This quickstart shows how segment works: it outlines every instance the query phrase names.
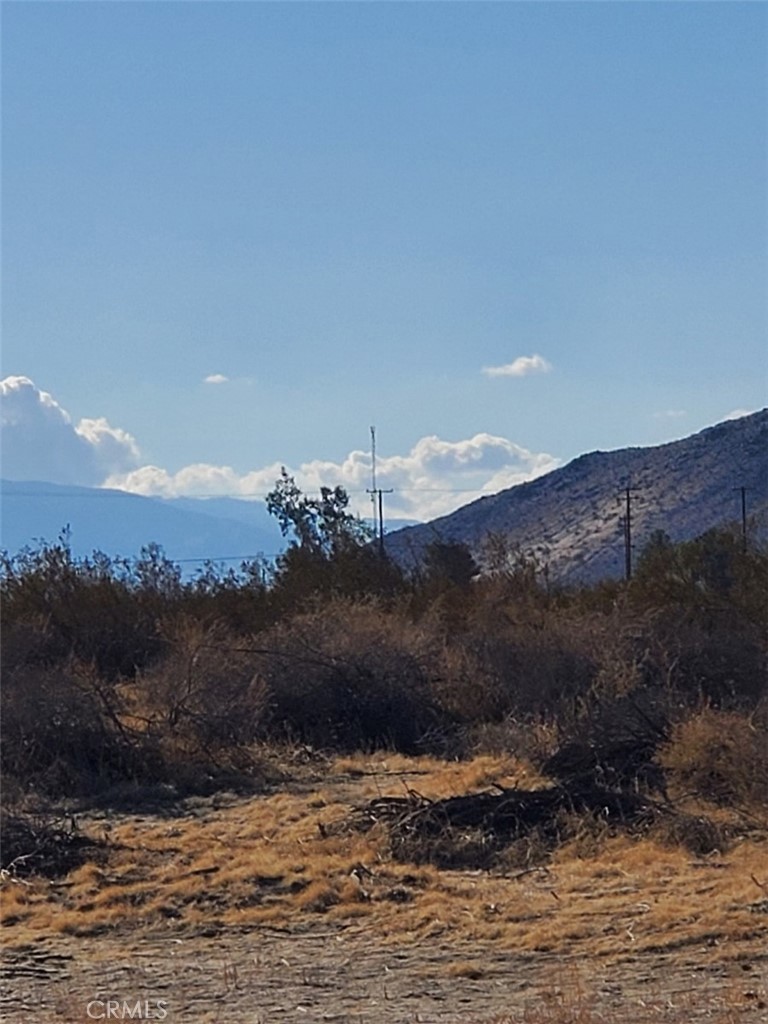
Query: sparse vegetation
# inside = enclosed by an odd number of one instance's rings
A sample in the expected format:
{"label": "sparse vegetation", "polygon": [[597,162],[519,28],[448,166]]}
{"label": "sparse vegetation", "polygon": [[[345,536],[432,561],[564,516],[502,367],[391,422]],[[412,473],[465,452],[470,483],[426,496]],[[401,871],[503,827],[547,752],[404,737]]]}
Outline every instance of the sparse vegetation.
{"label": "sparse vegetation", "polygon": [[[5,807],[2,890],[4,923],[20,943],[45,932],[80,937],[174,924],[212,929],[364,922],[387,942],[418,942],[448,934],[531,953],[582,950],[607,958],[628,941],[634,954],[711,941],[748,944],[764,933],[764,852],[768,830],[767,553],[753,544],[746,554],[728,530],[683,546],[655,540],[632,582],[577,589],[557,588],[539,563],[496,553],[495,569],[484,577],[456,545],[436,545],[423,569],[409,578],[368,546],[335,492],[315,508],[285,490],[284,511],[298,538],[273,568],[252,564],[222,575],[211,566],[190,582],[154,548],[132,562],[73,558],[65,540],[3,560],[2,737]],[[445,970],[454,983],[486,983],[487,966],[471,951]],[[555,1005],[535,1019],[559,1021]]]}
{"label": "sparse vegetation", "polygon": [[478,578],[473,561],[455,545],[433,544],[423,570],[409,579],[367,546],[359,524],[347,513],[343,494],[329,492],[312,504],[285,477],[271,497],[282,524],[297,537],[270,574],[251,565],[219,577],[211,566],[190,583],[153,547],[132,562],[73,558],[64,536],[58,543],[3,559],[3,766],[8,792],[86,796],[120,785],[177,785],[186,792],[221,772],[264,768],[258,749],[272,743],[298,743],[339,753],[381,748],[462,758],[488,750],[522,755],[565,785],[593,776],[609,789],[654,791],[668,799],[669,786],[724,806],[766,804],[766,694],[768,554],[754,545],[747,553],[729,530],[680,546],[655,537],[631,583],[576,590],[556,589],[536,562],[497,554],[494,572]]}

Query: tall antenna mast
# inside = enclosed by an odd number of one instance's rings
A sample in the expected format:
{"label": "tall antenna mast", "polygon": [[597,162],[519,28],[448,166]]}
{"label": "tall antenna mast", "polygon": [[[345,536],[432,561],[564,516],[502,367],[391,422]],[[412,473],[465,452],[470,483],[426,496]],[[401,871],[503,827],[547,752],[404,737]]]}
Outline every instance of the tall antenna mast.
{"label": "tall antenna mast", "polygon": [[381,556],[385,557],[383,497],[384,493],[392,493],[392,489],[383,490],[377,486],[376,477],[376,442],[375,427],[371,425],[371,455],[372,477],[372,486],[368,493],[370,493],[373,506],[374,536],[378,538],[379,549]]}
{"label": "tall antenna mast", "polygon": [[370,426],[371,442],[371,462],[372,482],[370,491],[373,510],[374,534],[377,537],[379,533],[378,521],[376,475],[376,441],[375,426]]}

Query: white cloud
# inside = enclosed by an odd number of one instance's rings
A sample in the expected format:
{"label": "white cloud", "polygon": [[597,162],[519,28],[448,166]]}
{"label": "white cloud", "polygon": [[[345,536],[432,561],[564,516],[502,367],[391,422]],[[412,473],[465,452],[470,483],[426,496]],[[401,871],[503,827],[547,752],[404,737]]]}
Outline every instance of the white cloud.
{"label": "white cloud", "polygon": [[133,465],[138,463],[140,454],[136,441],[129,433],[120,428],[112,427],[104,417],[94,419],[82,418],[76,428],[76,432],[92,446],[94,450],[98,452],[101,464],[110,468],[123,465]]}
{"label": "white cloud", "polygon": [[200,463],[187,465],[174,473],[153,465],[143,466],[126,473],[115,473],[105,481],[105,486],[121,489],[144,495],[170,498],[183,496],[198,497],[228,496],[241,497],[263,496],[272,489],[281,472],[281,465],[276,463],[264,468],[240,474],[231,467]]}
{"label": "white cloud", "polygon": [[219,373],[209,375],[204,378],[204,383],[208,384],[217,385],[226,383],[230,380],[227,376]]}
{"label": "white cloud", "polygon": [[[504,438],[482,433],[468,440],[451,442],[432,436],[420,439],[407,454],[377,458],[377,486],[393,493],[385,495],[385,514],[391,518],[431,519],[446,514],[484,494],[490,494],[537,477],[557,467],[559,461],[546,453],[532,453]],[[230,467],[205,464],[190,465],[172,474],[153,465],[109,478],[106,485],[145,494],[164,497],[230,495],[245,497],[262,496],[271,490],[280,474],[280,463],[240,474]],[[371,485],[371,453],[355,450],[340,462],[313,460],[287,469],[305,493],[316,493],[320,487],[341,485],[349,492],[354,509],[361,515],[370,515],[371,501],[366,491]]]}
{"label": "white cloud", "polygon": [[653,414],[654,418],[660,419],[681,418],[685,417],[688,413],[684,410],[679,410],[671,409],[673,410],[668,410],[656,412]]}
{"label": "white cloud", "polygon": [[91,486],[100,484],[108,474],[125,472],[138,464],[139,450],[133,437],[123,430],[111,426],[106,419],[83,419],[75,426],[70,416],[48,392],[39,389],[27,376],[10,376],[0,382],[0,398],[2,402],[2,474],[9,479],[23,479]]}
{"label": "white cloud", "polygon": [[537,353],[530,356],[521,356],[508,364],[492,367],[484,367],[482,372],[490,377],[499,377],[503,376],[522,377],[532,373],[540,373],[549,372],[552,368],[551,364]]}
{"label": "white cloud", "polygon": [[[167,497],[232,495],[242,497],[262,497],[274,487],[282,466],[277,462],[242,473],[229,466],[195,463],[172,473],[162,467],[140,464],[140,453],[133,436],[102,418],[84,418],[76,426],[64,408],[26,377],[11,377],[1,380],[3,473],[7,478],[114,487],[149,496]],[[489,494],[531,479],[557,467],[559,461],[545,453],[533,453],[507,439],[480,432],[468,440],[447,441],[433,435],[419,439],[406,454],[377,457],[377,486],[393,492],[385,496],[385,513],[388,518],[432,519],[450,512],[484,494]],[[355,512],[370,515],[371,453],[355,449],[339,462],[318,459],[286,467],[306,494],[316,494],[321,486],[342,486],[349,492]]]}

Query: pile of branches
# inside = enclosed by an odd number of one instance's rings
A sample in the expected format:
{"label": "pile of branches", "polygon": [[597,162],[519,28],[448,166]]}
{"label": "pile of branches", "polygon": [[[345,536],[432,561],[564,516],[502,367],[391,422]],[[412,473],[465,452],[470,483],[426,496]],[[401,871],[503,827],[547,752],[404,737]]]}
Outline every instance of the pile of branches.
{"label": "pile of branches", "polygon": [[517,840],[534,835],[541,845],[551,850],[573,832],[573,817],[591,821],[608,829],[624,828],[644,832],[655,822],[661,809],[657,803],[637,793],[612,790],[582,779],[579,785],[560,785],[534,790],[498,787],[493,790],[435,800],[431,800],[410,789],[405,797],[383,797],[375,799],[358,811],[350,823],[364,832],[381,823],[388,832],[392,854],[396,859],[413,863],[429,862],[443,868],[491,867],[501,852]]}
{"label": "pile of branches", "polygon": [[0,877],[13,879],[36,875],[52,878],[61,877],[73,869],[101,854],[105,845],[80,833],[74,819],[54,819],[44,816],[5,810],[0,819],[0,832],[2,839],[0,850]]}

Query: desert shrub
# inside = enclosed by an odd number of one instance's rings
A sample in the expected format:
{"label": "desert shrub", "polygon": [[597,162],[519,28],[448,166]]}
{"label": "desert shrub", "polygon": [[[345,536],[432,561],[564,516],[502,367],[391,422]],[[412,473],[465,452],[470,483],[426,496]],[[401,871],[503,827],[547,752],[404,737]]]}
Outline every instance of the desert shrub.
{"label": "desert shrub", "polygon": [[350,598],[364,600],[373,598],[382,599],[392,598],[402,592],[405,582],[403,574],[396,564],[381,557],[375,547],[351,545],[331,554],[313,547],[291,546],[277,559],[270,594],[270,604],[275,620],[280,620],[300,612],[312,610],[320,599]]}
{"label": "desert shrub", "polygon": [[[238,568],[224,568],[219,564],[210,561],[205,563],[192,580],[185,583],[181,597],[175,604],[178,614],[196,620],[205,625],[225,621],[232,632],[244,635],[257,632],[273,623],[275,615],[269,587],[271,568],[264,557],[241,562]],[[161,614],[165,618],[171,610],[167,608]]]}
{"label": "desert shrub", "polygon": [[656,760],[657,752],[669,735],[673,710],[665,692],[645,688],[622,696],[600,697],[585,704],[581,715],[565,727],[558,721],[559,742],[556,752],[536,763],[545,775],[571,786],[593,781],[612,790],[637,792],[643,789],[666,796],[666,780],[663,770]]}
{"label": "desert shrub", "polygon": [[719,804],[755,804],[768,805],[768,706],[764,705],[751,715],[723,711],[705,706],[673,727],[669,741],[660,750],[659,761],[679,791],[704,798]]}
{"label": "desert shrub", "polygon": [[437,593],[445,587],[467,588],[479,572],[479,567],[467,545],[462,543],[436,540],[426,546],[417,576],[421,586],[425,585]]}
{"label": "desert shrub", "polygon": [[444,603],[450,593],[443,594],[419,623],[439,636],[440,698],[467,727],[503,726],[512,742],[519,744],[525,730],[535,724],[556,722],[562,737],[583,730],[583,719],[599,707],[646,687],[658,688],[667,678],[670,664],[662,649],[656,653],[648,619],[621,605],[605,611],[526,602],[521,606],[506,597],[499,579],[475,588],[469,596],[463,618],[457,613],[446,618]]}
{"label": "desert shrub", "polygon": [[645,609],[658,645],[665,648],[674,667],[669,681],[690,700],[704,700],[730,710],[754,707],[766,694],[766,674],[767,654],[765,626],[768,607],[768,550],[753,540],[745,551],[742,538],[732,529],[711,530],[692,541],[674,545],[658,534],[640,558],[635,577],[627,592],[631,607]]}
{"label": "desert shrub", "polygon": [[584,645],[553,621],[546,626],[513,623],[500,630],[488,630],[483,626],[468,632],[463,642],[474,657],[485,685],[496,695],[494,717],[498,719],[505,716],[538,716],[557,713],[567,713],[566,709],[582,694],[588,691],[597,671],[595,663]]}
{"label": "desert shrub", "polygon": [[118,780],[152,777],[159,768],[148,745],[121,724],[117,710],[119,700],[111,684],[101,679],[91,666],[73,662],[67,667],[44,668],[32,666],[19,667],[4,678],[0,724],[2,767],[7,780],[12,779],[19,790],[33,789],[54,796],[79,794],[108,786]]}
{"label": "desert shrub", "polygon": [[342,751],[386,745],[407,753],[432,752],[454,757],[486,749],[529,757],[538,765],[560,753],[562,771],[598,772],[610,786],[660,785],[667,769],[681,786],[721,801],[764,801],[766,726],[755,710],[767,700],[765,623],[768,556],[754,544],[745,553],[740,538],[722,531],[679,546],[658,537],[630,582],[567,590],[551,586],[544,566],[499,542],[482,559],[490,574],[478,579],[467,550],[452,544],[434,544],[424,566],[410,578],[365,541],[336,491],[308,501],[288,488],[280,508],[307,533],[303,543],[293,543],[271,569],[258,561],[226,573],[209,564],[191,582],[153,545],[132,560],[73,557],[66,540],[0,559],[4,627],[1,657],[4,681],[3,765],[16,784],[64,793],[121,782],[181,780],[185,765],[244,764],[254,742],[291,740]]}
{"label": "desert shrub", "polygon": [[469,758],[481,755],[497,756],[511,754],[523,761],[533,765],[541,763],[558,749],[558,732],[555,724],[542,718],[517,719],[511,715],[499,721],[478,720],[460,729],[456,743],[456,756]]}
{"label": "desert shrub", "polygon": [[485,572],[482,585],[504,595],[506,599],[513,599],[518,606],[530,606],[547,607],[556,588],[552,584],[548,562],[539,554],[525,550],[518,544],[510,542],[509,537],[502,533],[490,532],[483,540],[478,556]]}
{"label": "desert shrub", "polygon": [[163,793],[208,792],[219,783],[234,789],[262,782],[266,771],[264,760],[250,747],[260,726],[265,703],[265,690],[242,654],[216,648],[198,652],[175,648],[162,662],[130,682],[117,683],[104,679],[92,665],[73,662],[67,667],[22,667],[4,679],[0,724],[1,760],[6,794],[10,791],[20,798],[31,791],[51,797],[106,798],[109,794],[120,802],[156,802]]}
{"label": "desert shrub", "polygon": [[652,608],[675,607],[685,611],[687,617],[704,622],[712,612],[726,612],[757,624],[764,623],[768,588],[768,550],[753,537],[745,550],[739,531],[731,528],[711,529],[694,540],[673,544],[662,534],[654,534],[639,559],[629,593],[632,603]]}
{"label": "desert shrub", "polygon": [[133,562],[111,558],[98,552],[88,558],[74,558],[65,535],[55,544],[44,544],[36,550],[26,549],[13,557],[0,556],[0,587],[2,596],[4,627],[12,632],[31,623],[43,625],[35,649],[30,651],[28,661],[50,666],[72,657],[96,664],[101,673],[112,678],[132,673],[137,667],[148,663],[162,651],[154,626],[160,607],[178,593],[178,579],[172,566],[155,546],[148,548]]}
{"label": "desert shrub", "polygon": [[766,650],[757,628],[741,620],[733,622],[730,616],[715,616],[706,630],[700,623],[680,621],[678,616],[660,616],[654,630],[658,641],[667,651],[671,667],[669,682],[688,704],[700,704],[702,700],[726,710],[745,710],[755,707],[768,693],[768,683],[766,679]]}
{"label": "desert shrub", "polygon": [[48,666],[68,660],[68,648],[52,639],[48,620],[41,614],[34,612],[24,618],[8,622],[4,617],[0,653],[0,668],[3,679],[7,678],[20,669],[27,666]]}
{"label": "desert shrub", "polygon": [[466,641],[466,637],[432,632],[427,624],[422,624],[423,635],[429,636],[429,652],[426,662],[429,666],[430,688],[438,705],[454,722],[464,725],[481,722],[497,723],[503,715],[506,706],[505,695],[496,676]]}
{"label": "desert shrub", "polygon": [[376,602],[359,602],[337,599],[312,612],[296,617],[261,635],[258,640],[265,650],[260,669],[270,691],[270,728],[279,735],[296,738],[315,746],[347,750],[389,747],[409,754],[423,750],[423,744],[437,743],[440,732],[448,723],[430,685],[430,645],[418,628],[387,612]]}
{"label": "desert shrub", "polygon": [[144,719],[155,734],[164,738],[173,737],[185,747],[188,753],[210,754],[223,748],[245,746],[253,742],[261,731],[267,703],[267,686],[258,673],[258,657],[247,641],[232,633],[221,621],[207,626],[190,617],[180,616],[161,623],[159,629],[167,645],[167,653],[163,660],[141,675],[133,691],[134,701],[133,713]]}

